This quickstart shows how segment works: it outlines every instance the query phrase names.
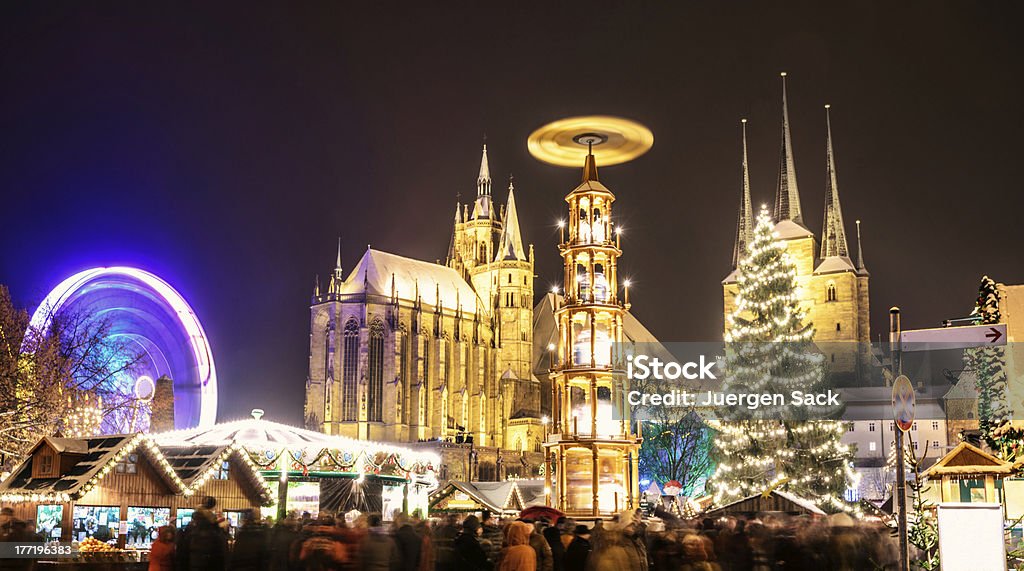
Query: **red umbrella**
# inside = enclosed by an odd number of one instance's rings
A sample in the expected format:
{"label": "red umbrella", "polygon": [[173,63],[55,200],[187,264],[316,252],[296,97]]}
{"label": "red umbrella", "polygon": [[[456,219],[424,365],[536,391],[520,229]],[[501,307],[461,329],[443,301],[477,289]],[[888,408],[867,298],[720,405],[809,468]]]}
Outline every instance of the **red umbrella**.
{"label": "red umbrella", "polygon": [[526,508],[520,512],[519,517],[523,519],[539,520],[541,518],[546,518],[549,522],[554,523],[561,517],[564,517],[564,513],[555,508],[541,505],[536,506],[531,506]]}

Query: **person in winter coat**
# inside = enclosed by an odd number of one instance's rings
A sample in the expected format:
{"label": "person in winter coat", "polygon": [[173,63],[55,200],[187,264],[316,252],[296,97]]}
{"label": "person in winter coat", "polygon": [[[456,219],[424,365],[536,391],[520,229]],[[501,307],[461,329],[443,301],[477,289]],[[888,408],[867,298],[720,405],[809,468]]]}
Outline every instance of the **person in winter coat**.
{"label": "person in winter coat", "polygon": [[159,529],[157,540],[153,542],[150,552],[148,570],[151,571],[174,571],[175,567],[175,537],[176,533],[174,528],[170,526],[164,526]]}
{"label": "person in winter coat", "polygon": [[589,540],[591,532],[586,526],[577,525],[572,533],[573,537],[566,550],[564,560],[564,565],[565,571],[585,571],[591,550],[591,545]]}
{"label": "person in winter coat", "polygon": [[187,548],[183,550],[179,548],[177,552],[188,551],[188,570],[193,571],[222,571],[227,564],[228,540],[227,535],[212,510],[216,505],[216,500],[212,497],[206,497],[203,501],[201,507],[194,512],[189,527],[185,533]]}
{"label": "person in winter coat", "polygon": [[499,560],[504,540],[503,532],[487,509],[482,512],[481,524],[481,533],[480,538],[481,544],[488,556],[489,561],[496,566]]}
{"label": "person in winter coat", "polygon": [[387,533],[382,524],[382,520],[380,514],[372,514],[367,518],[368,532],[360,544],[360,568],[365,571],[398,571],[400,564],[400,556],[398,548],[395,542]]}
{"label": "person in winter coat", "polygon": [[529,543],[536,553],[537,563],[536,567],[538,571],[553,571],[553,556],[551,547],[548,542],[541,533],[541,529],[545,527],[546,523],[542,521],[535,524],[529,524],[533,529],[529,539]]}
{"label": "person in winter coat", "polygon": [[534,531],[531,525],[518,521],[511,523],[506,531],[507,545],[501,557],[501,562],[498,571],[537,571],[537,556],[535,551],[530,545],[530,538]]}
{"label": "person in winter coat", "polygon": [[423,545],[423,539],[414,528],[411,521],[403,516],[399,516],[396,520],[396,530],[394,536],[395,541],[399,550],[402,571],[418,571],[421,563],[421,553]]}
{"label": "person in winter coat", "polygon": [[242,526],[237,530],[229,570],[234,571],[264,571],[269,566],[269,545],[267,529],[251,510],[245,514]]}
{"label": "person in winter coat", "polygon": [[470,515],[463,522],[463,529],[453,542],[453,553],[454,569],[461,571],[490,571],[493,567],[477,537],[480,530],[480,522],[476,516]]}
{"label": "person in winter coat", "polygon": [[312,535],[303,541],[298,549],[298,560],[303,570],[310,571],[337,571],[343,568],[348,559],[345,547],[336,536],[333,519],[328,516],[323,516],[316,523],[307,525],[306,530]]}

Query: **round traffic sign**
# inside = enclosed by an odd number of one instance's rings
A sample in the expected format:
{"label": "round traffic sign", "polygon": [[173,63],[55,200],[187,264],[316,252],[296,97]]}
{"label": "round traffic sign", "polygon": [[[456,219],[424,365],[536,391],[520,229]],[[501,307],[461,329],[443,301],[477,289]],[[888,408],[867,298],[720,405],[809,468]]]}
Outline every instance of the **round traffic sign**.
{"label": "round traffic sign", "polygon": [[896,425],[901,431],[906,432],[910,430],[913,424],[915,416],[915,412],[916,398],[913,386],[909,378],[904,375],[900,375],[893,384],[892,393],[892,403],[894,420]]}

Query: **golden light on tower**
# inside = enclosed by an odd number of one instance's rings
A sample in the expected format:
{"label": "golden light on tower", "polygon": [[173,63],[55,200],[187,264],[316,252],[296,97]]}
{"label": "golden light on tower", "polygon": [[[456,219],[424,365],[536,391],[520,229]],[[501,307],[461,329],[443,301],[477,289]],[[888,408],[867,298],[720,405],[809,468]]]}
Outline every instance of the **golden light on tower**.
{"label": "golden light on tower", "polygon": [[544,443],[546,460],[545,493],[547,503],[576,518],[602,518],[637,507],[639,498],[638,467],[639,435],[634,433],[625,396],[628,390],[622,341],[624,317],[628,309],[628,287],[617,274],[622,231],[612,218],[613,193],[599,181],[597,167],[624,163],[645,153],[653,144],[653,134],[641,124],[625,119],[607,116],[565,118],[541,127],[530,136],[528,143],[531,154],[541,161],[561,166],[583,166],[582,182],[565,197],[568,215],[560,233],[559,252],[564,261],[563,294],[555,313],[559,333],[552,360],[552,418]]}

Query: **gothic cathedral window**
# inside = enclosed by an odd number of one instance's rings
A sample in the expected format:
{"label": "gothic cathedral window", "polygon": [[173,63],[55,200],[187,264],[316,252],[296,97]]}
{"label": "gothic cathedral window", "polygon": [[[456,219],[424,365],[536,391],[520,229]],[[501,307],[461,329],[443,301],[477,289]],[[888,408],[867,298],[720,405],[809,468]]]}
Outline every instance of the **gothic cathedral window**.
{"label": "gothic cathedral window", "polygon": [[354,318],[345,323],[344,332],[342,398],[342,421],[357,421],[357,384],[359,341],[358,323]]}
{"label": "gothic cathedral window", "polygon": [[830,281],[827,286],[826,293],[826,301],[832,302],[837,300],[837,291],[835,283]]}
{"label": "gothic cathedral window", "polygon": [[373,321],[370,327],[368,355],[368,416],[367,421],[378,422],[382,421],[383,397],[383,367],[384,345],[384,324],[378,319]]}

